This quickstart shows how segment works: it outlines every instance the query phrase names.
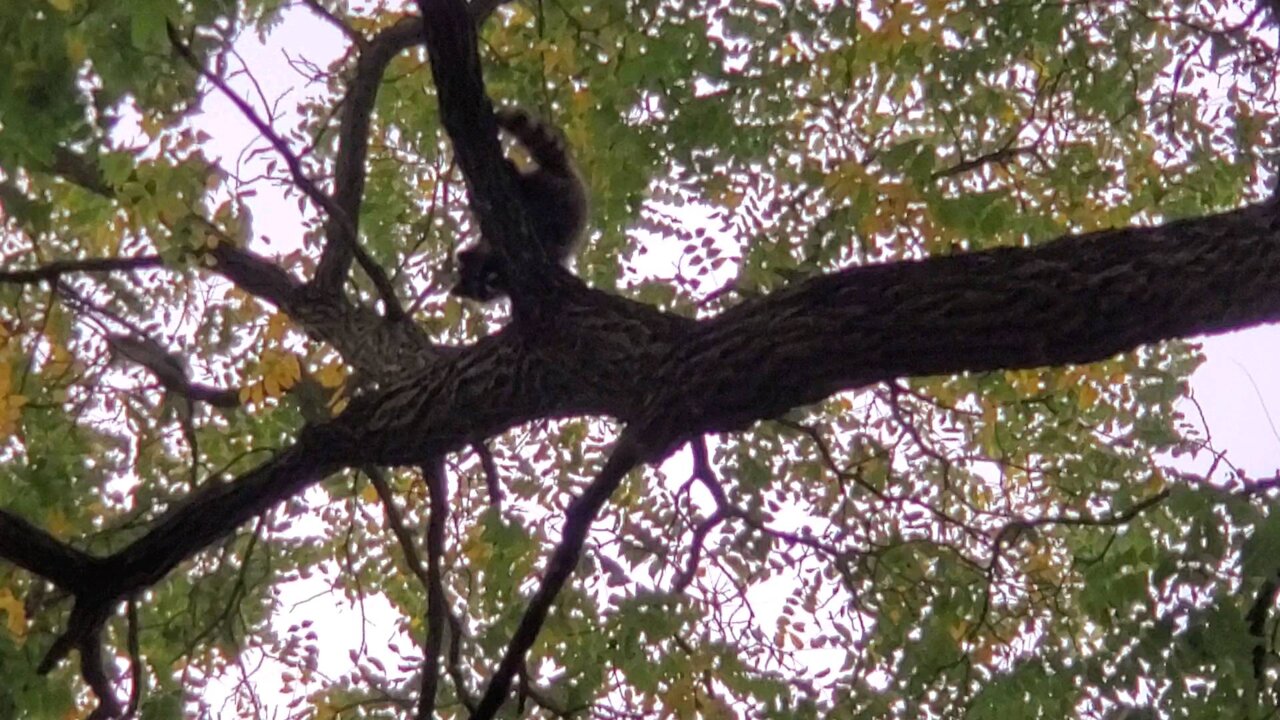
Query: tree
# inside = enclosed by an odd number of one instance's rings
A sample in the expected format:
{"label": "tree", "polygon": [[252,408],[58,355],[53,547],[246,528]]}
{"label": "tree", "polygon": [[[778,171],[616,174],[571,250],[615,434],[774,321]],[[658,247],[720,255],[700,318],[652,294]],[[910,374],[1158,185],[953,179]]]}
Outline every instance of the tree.
{"label": "tree", "polygon": [[[272,27],[287,10],[273,2],[117,3],[53,0],[0,6],[0,162],[5,222],[0,348],[0,613],[1,715],[180,716],[201,706],[203,684],[253,651],[287,664],[297,712],[326,716],[492,717],[523,710],[553,716],[1099,717],[1146,705],[1164,717],[1269,717],[1277,711],[1276,602],[1280,525],[1269,508],[1277,481],[1245,478],[1178,411],[1197,350],[1175,339],[1280,319],[1280,217],[1261,191],[1276,114],[1275,32],[1269,10],[1255,6],[888,3],[793,8],[658,1],[520,5],[421,0],[421,15],[350,14],[317,0],[298,6],[341,29],[350,51],[328,71],[297,61],[333,92],[298,103],[299,126],[282,128],[270,97],[249,98],[233,39]],[[593,235],[574,276],[538,251],[505,171],[489,96],[539,109],[565,129],[594,191]],[[420,646],[397,671],[357,657],[350,677],[322,684],[307,653],[316,630],[272,626],[278,585],[329,568],[339,593],[385,596]],[[253,123],[270,158],[256,181],[207,158],[191,112],[209,97],[227,98]],[[445,292],[454,248],[478,231],[508,267],[509,311],[460,303]],[[271,255],[252,228],[251,194],[277,182],[307,211],[300,251]],[[673,278],[643,277],[633,263],[653,245],[680,259]],[[1169,455],[1210,456],[1206,474],[1175,470]],[[685,447],[693,464],[688,479],[660,463]],[[323,529],[293,532],[293,522],[319,516]],[[758,606],[761,588],[786,597]]]}

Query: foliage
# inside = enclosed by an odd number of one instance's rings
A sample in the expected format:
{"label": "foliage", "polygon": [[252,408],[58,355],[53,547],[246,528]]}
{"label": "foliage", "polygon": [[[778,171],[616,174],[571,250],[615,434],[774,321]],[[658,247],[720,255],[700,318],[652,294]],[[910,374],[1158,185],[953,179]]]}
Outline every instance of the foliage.
{"label": "foliage", "polygon": [[[1083,366],[908,379],[837,395],[741,433],[712,437],[707,468],[688,453],[629,477],[597,523],[575,583],[562,594],[529,659],[531,708],[601,717],[1102,717],[1125,705],[1153,706],[1162,717],[1271,717],[1276,711],[1274,579],[1280,570],[1280,524],[1262,487],[1219,461],[1202,477],[1177,470],[1180,454],[1215,457],[1202,432],[1183,416],[1196,346],[1172,341]],[[1232,208],[1258,191],[1276,124],[1275,29],[1253,7],[1204,3],[701,3],[684,0],[504,4],[481,28],[490,96],[536,109],[563,128],[592,190],[592,234],[575,268],[590,284],[697,318],[838,267],[1043,242],[1058,236]],[[308,3],[22,0],[1,5],[0,144],[1,266],[17,269],[74,259],[159,254],[165,268],[0,284],[0,506],[93,553],[119,549],[196,485],[236,476],[291,440],[306,421],[340,413],[361,381],[330,346],[310,341],[289,317],[208,271],[205,252],[223,242],[253,247],[299,277],[315,271],[324,221],[262,138],[239,160],[234,109],[202,117],[222,96],[171,51],[164,18],[288,140],[313,178],[331,177],[338,107],[353,69],[345,38]],[[201,709],[245,716],[394,717],[412,700],[421,666],[427,595],[392,527],[424,528],[430,503],[420,472],[405,468],[391,475],[392,508],[366,473],[340,473],[185,564],[138,600],[138,658],[146,665],[142,717],[178,717]],[[493,439],[490,472],[478,452],[453,455],[443,581],[464,633],[458,674],[475,690],[499,659],[560,531],[561,511],[601,465],[617,429],[608,420],[538,420]],[[450,162],[419,46],[393,60],[377,98],[360,241],[411,303],[415,318],[439,342],[469,342],[502,323],[502,309],[465,304],[446,293],[454,249],[475,235],[462,180]],[[0,717],[73,717],[92,703],[71,663],[42,678],[34,669],[67,620],[67,599],[34,575],[0,564]],[[325,585],[338,599],[386,602],[382,624],[403,634],[393,651],[359,648],[342,677],[322,677],[317,664],[329,629],[290,624],[281,589]],[[197,381],[235,390],[238,408],[188,402],[109,348],[108,334],[157,337]],[[263,40],[291,51],[300,91],[281,99],[259,95],[241,53]],[[343,3],[322,3],[354,32],[370,37],[400,17],[379,2],[348,18]],[[112,618],[106,644],[125,678],[131,657],[126,618]],[[443,683],[440,715],[464,716],[456,686]],[[265,657],[270,669],[237,686],[235,679]],[[373,288],[355,273],[356,289],[372,304]]]}

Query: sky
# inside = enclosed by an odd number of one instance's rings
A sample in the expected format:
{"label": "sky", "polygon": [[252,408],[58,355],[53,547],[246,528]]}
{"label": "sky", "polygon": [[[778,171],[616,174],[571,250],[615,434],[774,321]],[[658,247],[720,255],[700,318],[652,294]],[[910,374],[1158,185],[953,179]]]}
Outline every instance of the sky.
{"label": "sky", "polygon": [[[1212,337],[1200,338],[1207,360],[1191,377],[1192,393],[1203,411],[1206,427],[1218,449],[1227,451],[1231,462],[1254,478],[1270,477],[1280,469],[1280,374],[1276,359],[1280,357],[1280,326],[1268,325]],[[1195,418],[1196,408],[1188,403],[1182,409],[1191,418]]]}

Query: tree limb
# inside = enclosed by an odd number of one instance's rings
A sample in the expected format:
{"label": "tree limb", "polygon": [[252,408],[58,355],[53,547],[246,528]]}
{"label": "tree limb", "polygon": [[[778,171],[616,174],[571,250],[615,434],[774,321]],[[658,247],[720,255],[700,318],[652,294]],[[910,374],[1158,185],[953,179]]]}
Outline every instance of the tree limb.
{"label": "tree limb", "polygon": [[224,389],[193,382],[189,379],[185,363],[169,352],[154,339],[146,336],[107,335],[107,343],[113,352],[130,361],[141,365],[149,370],[166,390],[193,401],[198,401],[225,408],[239,407],[240,403],[237,389]]}
{"label": "tree limb", "polygon": [[[436,698],[447,619],[449,612],[442,579],[442,558],[444,553],[445,535],[449,504],[447,483],[442,456],[437,456],[422,466],[430,497],[430,510],[428,519],[427,538],[428,609],[427,616],[427,636],[424,648],[422,684],[416,718],[420,720],[429,720],[435,716]],[[460,688],[459,696],[465,692],[465,688]],[[455,635],[454,642],[459,641]]]}
{"label": "tree limb", "polygon": [[13,513],[0,509],[0,557],[48,580],[58,587],[73,593],[78,592],[91,577],[90,569],[97,565],[97,560],[92,556],[68,545]]}
{"label": "tree limb", "polygon": [[106,273],[163,267],[163,259],[155,255],[115,258],[99,258],[55,261],[41,266],[24,270],[8,270],[0,271],[0,283],[25,284],[56,281],[66,274],[79,273]]}
{"label": "tree limb", "polygon": [[592,523],[605,503],[627,473],[646,459],[647,452],[636,439],[634,431],[626,430],[619,438],[608,460],[596,477],[570,505],[566,512],[562,536],[549,560],[541,582],[529,602],[518,626],[474,713],[470,720],[491,720],[505,701],[513,679],[525,660],[526,654],[536,639],[556,597],[575,569]]}

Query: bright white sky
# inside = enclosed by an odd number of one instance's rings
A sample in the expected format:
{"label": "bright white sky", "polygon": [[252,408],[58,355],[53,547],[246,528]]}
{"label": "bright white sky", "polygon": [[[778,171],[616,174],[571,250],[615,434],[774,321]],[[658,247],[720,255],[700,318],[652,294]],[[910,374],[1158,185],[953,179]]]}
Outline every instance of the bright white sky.
{"label": "bright white sky", "polygon": [[[1271,476],[1280,464],[1280,432],[1274,419],[1280,422],[1280,379],[1275,359],[1280,348],[1280,328],[1272,325],[1202,340],[1208,360],[1191,382],[1216,448],[1228,450],[1230,460],[1254,477]],[[326,594],[326,582],[319,577],[287,585],[283,590],[283,606],[293,608],[276,628],[310,619],[321,634],[318,670],[332,679],[352,671],[351,650],[375,655],[391,670],[402,661],[386,649],[392,639],[403,649],[413,650],[414,642],[396,632],[385,619],[394,615],[384,599],[371,598],[363,611]],[[331,26],[306,12],[294,12],[288,21],[277,28],[264,46],[247,38],[236,46],[267,97],[285,111],[310,92],[323,92],[324,88],[309,89],[286,61],[284,50],[325,67],[345,45],[345,39]],[[214,137],[205,150],[233,172],[246,146],[263,147],[255,131],[224,98],[214,94],[205,102],[205,113],[195,121]],[[272,238],[271,245],[256,247],[263,252],[286,252],[300,244],[301,217],[295,202],[281,202],[275,194],[260,186],[258,195],[251,199],[254,236]],[[253,680],[264,702],[270,705],[280,687],[279,674],[267,663]],[[227,697],[238,678],[227,678],[210,689],[209,697]],[[239,173],[247,178],[256,174],[271,153],[260,153]],[[256,106],[257,95],[240,76],[231,81]],[[276,118],[277,127],[289,127],[291,118]],[[1185,413],[1195,421],[1197,410],[1188,403]],[[227,717],[236,714],[230,704],[223,709]],[[1203,461],[1188,466],[1203,469]],[[280,717],[289,714],[280,707]]]}
{"label": "bright white sky", "polygon": [[[1280,396],[1280,374],[1277,359],[1280,355],[1280,326],[1270,325],[1202,339],[1207,361],[1192,377],[1192,389],[1203,410],[1207,427],[1217,448],[1228,451],[1228,459],[1253,478],[1270,477],[1280,468]],[[1195,407],[1184,408],[1190,419],[1195,419]]]}

